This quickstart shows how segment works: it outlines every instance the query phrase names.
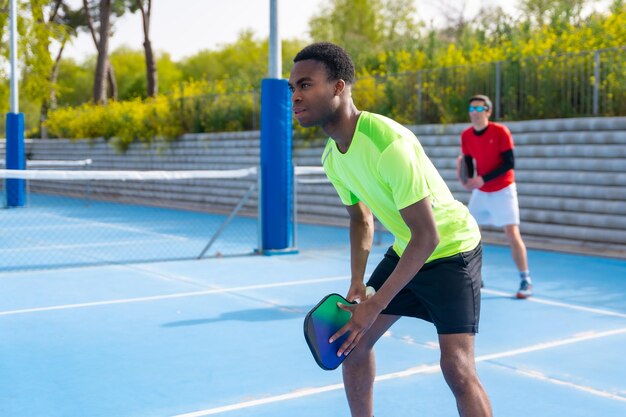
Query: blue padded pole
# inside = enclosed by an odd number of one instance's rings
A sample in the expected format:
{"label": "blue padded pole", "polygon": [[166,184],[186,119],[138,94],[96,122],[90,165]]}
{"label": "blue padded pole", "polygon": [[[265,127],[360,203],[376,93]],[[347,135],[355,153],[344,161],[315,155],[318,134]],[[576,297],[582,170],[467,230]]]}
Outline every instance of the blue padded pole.
{"label": "blue padded pole", "polygon": [[[24,113],[7,113],[6,120],[6,169],[25,170],[24,134]],[[25,190],[25,181],[22,179],[6,179],[6,203],[7,207],[23,207],[26,201]]]}
{"label": "blue padded pole", "polygon": [[261,208],[262,252],[266,255],[293,253],[297,251],[293,247],[292,184],[293,165],[292,160],[292,131],[291,96],[286,79],[262,79],[261,92]]}

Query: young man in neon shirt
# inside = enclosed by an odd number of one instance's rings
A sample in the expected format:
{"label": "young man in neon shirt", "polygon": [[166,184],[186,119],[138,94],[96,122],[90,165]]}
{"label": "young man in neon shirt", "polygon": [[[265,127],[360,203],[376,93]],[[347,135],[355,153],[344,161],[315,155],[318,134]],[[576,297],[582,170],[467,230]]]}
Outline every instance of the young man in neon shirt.
{"label": "young man in neon shirt", "polygon": [[[461,139],[462,157],[459,161],[458,167],[460,172],[461,164],[466,164],[468,179],[463,186],[472,192],[468,206],[470,211],[480,225],[491,225],[503,228],[520,275],[520,285],[515,297],[525,299],[532,295],[532,282],[528,266],[526,249],[519,230],[519,209],[514,171],[513,139],[509,130],[503,125],[489,121],[493,107],[490,99],[483,95],[476,95],[469,99],[469,114],[472,126],[462,132]],[[474,160],[476,164],[476,175],[474,175]]]}
{"label": "young man in neon shirt", "polygon": [[[289,81],[295,118],[304,127],[320,126],[329,138],[321,159],[324,169],[346,207],[350,218],[351,281],[347,296],[349,301],[362,300],[359,304],[342,307],[352,313],[350,321],[331,338],[331,342],[350,332],[337,354],[348,355],[342,367],[346,395],[353,417],[373,417],[373,384],[375,375],[374,344],[401,316],[417,317],[434,324],[438,334],[443,374],[456,399],[459,415],[466,417],[492,417],[489,399],[476,373],[474,355],[475,334],[479,324],[482,251],[478,226],[463,204],[455,200],[413,133],[390,118],[356,109],[351,96],[351,87],[355,80],[354,64],[348,54],[339,46],[325,42],[309,45],[296,55]],[[394,235],[395,241],[369,279],[364,283],[366,265],[373,239],[373,214]],[[366,286],[374,287],[376,294],[366,298]]]}

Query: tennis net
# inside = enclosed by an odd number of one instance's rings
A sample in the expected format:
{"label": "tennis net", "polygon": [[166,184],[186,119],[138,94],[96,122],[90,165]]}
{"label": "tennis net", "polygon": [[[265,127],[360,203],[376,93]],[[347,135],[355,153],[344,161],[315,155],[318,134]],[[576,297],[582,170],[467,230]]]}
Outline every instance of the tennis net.
{"label": "tennis net", "polygon": [[[254,254],[258,246],[259,236],[258,227],[257,168],[253,167],[239,170],[135,171],[55,170],[0,170],[0,183],[5,210],[0,211],[0,270],[36,269],[101,264],[160,261]],[[5,185],[8,179],[25,181],[26,198],[24,206],[7,208],[8,195],[15,187]]]}

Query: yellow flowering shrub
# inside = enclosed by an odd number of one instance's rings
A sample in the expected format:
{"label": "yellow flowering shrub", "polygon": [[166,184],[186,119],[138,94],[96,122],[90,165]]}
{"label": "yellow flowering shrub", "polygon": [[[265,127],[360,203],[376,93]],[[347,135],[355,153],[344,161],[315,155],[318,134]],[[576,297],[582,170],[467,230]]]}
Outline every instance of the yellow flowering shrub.
{"label": "yellow flowering shrub", "polygon": [[57,137],[72,139],[96,138],[100,137],[112,140],[113,145],[120,150],[125,150],[133,141],[140,141],[150,144],[155,138],[172,139],[180,135],[183,131],[174,114],[166,97],[157,97],[142,101],[138,99],[130,101],[111,102],[106,105],[84,104],[80,106],[61,108],[51,112],[46,122],[46,126],[50,134]]}
{"label": "yellow flowering shrub", "polygon": [[[511,119],[576,116],[590,113],[589,97],[594,88],[600,88],[600,115],[626,115],[626,76],[624,55],[626,51],[626,6],[609,14],[596,14],[581,20],[541,26],[527,21],[515,21],[492,37],[471,24],[456,40],[448,34],[432,32],[409,48],[394,50],[373,49],[357,56],[357,82],[352,90],[355,103],[360,108],[386,115],[406,124],[423,123],[443,123],[467,121],[467,99],[471,94],[482,93],[495,97],[497,76],[501,83],[496,87],[500,93],[501,117]],[[165,95],[150,99],[112,102],[104,106],[89,104],[51,111],[46,125],[51,135],[69,138],[108,138],[121,150],[134,141],[150,143],[156,138],[172,139],[184,132],[209,132],[260,129],[260,87],[233,75],[225,75],[220,80],[183,82]],[[321,137],[320,129],[302,129],[296,121],[293,125],[296,136],[307,138]],[[241,66],[251,58],[231,51],[233,60]],[[599,84],[593,75],[600,63],[601,77]]]}

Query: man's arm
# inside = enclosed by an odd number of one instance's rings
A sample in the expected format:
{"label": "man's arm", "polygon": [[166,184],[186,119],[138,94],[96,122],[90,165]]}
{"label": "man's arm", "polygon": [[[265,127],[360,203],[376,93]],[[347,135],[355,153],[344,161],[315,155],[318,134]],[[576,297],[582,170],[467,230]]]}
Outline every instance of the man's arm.
{"label": "man's arm", "polygon": [[494,179],[504,174],[508,171],[515,168],[514,167],[515,164],[514,159],[513,149],[509,149],[509,150],[502,152],[501,155],[503,162],[497,167],[493,170],[488,173],[481,176],[477,176],[473,178],[468,179],[464,186],[466,189],[470,190],[482,187],[485,183]]}
{"label": "man's arm", "polygon": [[350,289],[347,296],[348,301],[354,301],[357,297],[361,300],[365,300],[365,293],[364,276],[368,257],[373,243],[374,227],[373,215],[367,206],[361,202],[347,207],[346,208],[350,217],[350,236],[351,258],[351,282]]}
{"label": "man's arm", "polygon": [[394,270],[385,283],[374,295],[357,305],[348,306],[342,305],[341,308],[351,311],[352,316],[349,322],[330,338],[331,343],[345,333],[350,332],[346,340],[338,351],[338,355],[347,354],[355,347],[365,332],[369,329],[380,313],[391,301],[395,296],[419,271],[435,249],[439,242],[439,237],[429,198],[427,197],[399,211],[411,232],[411,237],[405,250]]}
{"label": "man's arm", "polygon": [[501,155],[503,162],[498,167],[486,174],[482,176],[485,183],[490,181],[502,175],[508,171],[514,168],[515,163],[513,149],[509,149],[509,150],[502,152]]}
{"label": "man's arm", "polygon": [[466,165],[468,179],[474,177],[474,170],[473,157],[470,155],[464,155],[463,157],[463,161]]}
{"label": "man's arm", "polygon": [[400,290],[405,287],[408,283],[419,271],[438,245],[439,237],[433,212],[431,206],[430,199],[427,197],[422,200],[401,210],[401,216],[411,231],[411,237],[406,248],[394,270],[385,283],[370,300],[379,307],[382,312]]}

